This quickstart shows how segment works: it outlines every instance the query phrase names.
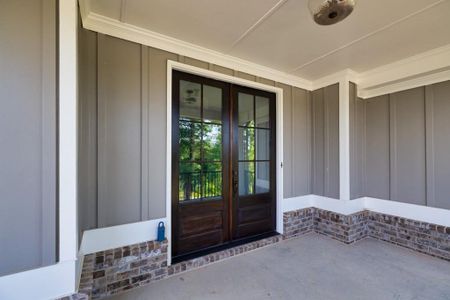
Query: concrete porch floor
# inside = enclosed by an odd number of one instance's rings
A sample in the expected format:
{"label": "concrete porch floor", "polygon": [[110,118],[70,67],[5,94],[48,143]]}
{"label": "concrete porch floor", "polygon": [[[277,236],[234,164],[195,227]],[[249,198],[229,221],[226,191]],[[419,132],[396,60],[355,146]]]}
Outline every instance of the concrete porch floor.
{"label": "concrete porch floor", "polygon": [[368,238],[350,246],[318,234],[310,234],[305,236],[286,241],[239,256],[231,258],[203,268],[185,273],[109,298],[110,300],[185,299],[351,299],[450,299],[450,263],[442,260],[408,250],[391,244]]}

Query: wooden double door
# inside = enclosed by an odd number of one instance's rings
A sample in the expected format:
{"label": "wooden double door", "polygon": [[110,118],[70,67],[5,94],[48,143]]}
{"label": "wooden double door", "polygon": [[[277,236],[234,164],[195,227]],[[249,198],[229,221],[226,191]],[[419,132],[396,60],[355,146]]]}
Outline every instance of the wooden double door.
{"label": "wooden double door", "polygon": [[177,71],[173,71],[172,152],[172,254],[175,260],[195,256],[212,250],[241,242],[274,232],[276,221],[276,165],[275,109],[276,110],[275,94]]}

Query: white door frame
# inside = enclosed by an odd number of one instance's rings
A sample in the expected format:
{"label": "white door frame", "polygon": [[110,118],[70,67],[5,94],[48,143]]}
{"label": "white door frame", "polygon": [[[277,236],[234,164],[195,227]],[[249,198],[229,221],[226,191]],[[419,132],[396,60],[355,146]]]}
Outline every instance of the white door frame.
{"label": "white door frame", "polygon": [[196,75],[248,87],[271,92],[276,93],[276,167],[276,231],[281,234],[283,233],[283,214],[282,210],[283,190],[283,172],[282,168],[283,158],[283,90],[280,88],[227,75],[204,69],[184,64],[176,61],[168,60],[167,63],[167,111],[166,144],[166,234],[168,242],[168,265],[171,265],[171,242],[172,222],[171,217],[172,213],[171,198],[172,164],[172,76],[173,70],[177,70]]}

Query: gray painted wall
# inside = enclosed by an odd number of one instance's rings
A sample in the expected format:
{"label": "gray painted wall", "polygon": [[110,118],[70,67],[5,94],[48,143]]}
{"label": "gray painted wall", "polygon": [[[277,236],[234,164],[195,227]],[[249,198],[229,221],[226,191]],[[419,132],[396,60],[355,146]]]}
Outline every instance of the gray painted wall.
{"label": "gray painted wall", "polygon": [[283,88],[284,92],[284,167],[284,194],[285,198],[311,194],[311,97],[309,92],[269,80],[190,58],[85,30],[80,28],[79,33],[79,180],[79,222],[80,230],[109,226],[157,218],[165,216],[165,205],[166,121],[166,71],[168,59],[177,61],[229,75]]}
{"label": "gray painted wall", "polygon": [[365,111],[357,113],[361,118],[365,118],[365,134],[357,136],[358,142],[364,141],[365,147],[365,176],[364,195],[402,202],[429,206],[450,209],[450,185],[450,156],[448,155],[450,147],[450,81],[435,84],[364,100]]}
{"label": "gray painted wall", "polygon": [[339,198],[340,189],[339,186],[340,175],[339,174],[339,84],[335,84],[313,91],[312,94],[312,163],[312,193],[318,195],[334,198]]}
{"label": "gray painted wall", "polygon": [[0,167],[0,197],[2,205],[0,212],[0,243],[1,247],[0,266],[0,276],[52,264],[56,261],[56,85],[56,13],[55,1],[50,0],[34,1],[23,0],[17,1],[6,1],[0,1],[0,97],[2,106],[0,110],[0,142],[1,146]]}

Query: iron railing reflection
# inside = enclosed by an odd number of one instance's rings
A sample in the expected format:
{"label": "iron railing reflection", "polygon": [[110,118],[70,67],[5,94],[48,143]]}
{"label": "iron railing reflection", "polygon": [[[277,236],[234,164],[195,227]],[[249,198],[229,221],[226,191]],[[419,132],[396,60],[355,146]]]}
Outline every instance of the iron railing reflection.
{"label": "iron railing reflection", "polygon": [[179,197],[180,201],[185,201],[203,199],[218,197],[222,195],[222,171],[209,171],[207,172],[184,172],[180,173],[179,178]]}

